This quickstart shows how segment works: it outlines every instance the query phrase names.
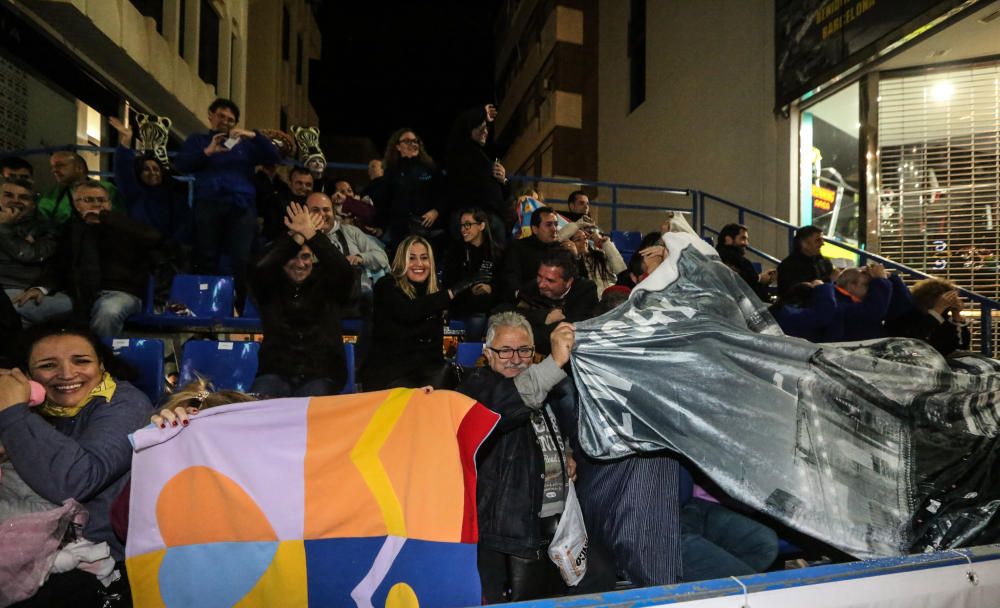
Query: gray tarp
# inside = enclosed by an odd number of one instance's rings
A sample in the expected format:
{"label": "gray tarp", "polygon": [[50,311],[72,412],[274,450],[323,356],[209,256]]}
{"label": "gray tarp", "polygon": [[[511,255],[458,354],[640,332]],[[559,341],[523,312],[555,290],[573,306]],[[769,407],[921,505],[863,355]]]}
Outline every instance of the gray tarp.
{"label": "gray tarp", "polygon": [[922,342],[902,339],[875,340],[853,345],[819,345],[784,335],[764,306],[737,275],[720,262],[712,249],[691,233],[666,233],[667,260],[637,288],[628,302],[600,317],[578,324],[572,369],[580,394],[580,440],[586,453],[600,459],[666,448],[683,453],[732,497],[795,528],[861,558],[951,547],[970,541],[987,526],[1000,504],[989,475],[980,468],[992,467],[1000,376],[992,362],[970,362],[973,373],[956,373],[938,353]]}

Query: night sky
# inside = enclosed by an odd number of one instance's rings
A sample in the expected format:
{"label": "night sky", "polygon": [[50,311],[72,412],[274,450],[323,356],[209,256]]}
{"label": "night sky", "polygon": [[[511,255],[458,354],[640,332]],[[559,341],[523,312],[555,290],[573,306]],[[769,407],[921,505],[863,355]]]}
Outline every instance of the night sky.
{"label": "night sky", "polygon": [[321,67],[312,71],[314,86],[311,96],[325,134],[370,136],[381,155],[388,137],[396,128],[412,127],[424,141],[431,155],[441,164],[444,160],[447,135],[453,120],[463,109],[495,101],[493,81],[494,63],[493,26],[500,0],[431,0],[391,1],[354,0],[321,3],[318,14],[323,46]]}

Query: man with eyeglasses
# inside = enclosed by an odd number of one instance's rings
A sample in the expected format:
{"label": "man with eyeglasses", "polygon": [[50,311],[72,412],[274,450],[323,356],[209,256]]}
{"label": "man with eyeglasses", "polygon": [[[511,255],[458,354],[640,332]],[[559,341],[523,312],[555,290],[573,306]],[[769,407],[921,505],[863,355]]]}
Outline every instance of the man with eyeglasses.
{"label": "man with eyeglasses", "polygon": [[88,322],[92,330],[101,337],[108,338],[119,336],[128,317],[140,311],[152,268],[151,251],[160,245],[163,239],[161,234],[153,228],[132,219],[125,213],[112,209],[111,196],[100,182],[86,181],[76,185],[71,192],[76,213],[67,223],[66,231],[63,235],[57,268],[62,274],[62,284],[72,299],[74,315],[80,322]]}
{"label": "man with eyeglasses", "polygon": [[36,199],[30,181],[15,178],[5,180],[0,187],[0,282],[20,318],[23,325],[27,326],[70,315],[73,303],[65,293],[54,292],[52,259],[58,248],[55,227],[36,214]]}
{"label": "man with eyeglasses", "polygon": [[518,290],[526,283],[533,280],[537,273],[539,262],[544,253],[558,247],[558,221],[556,212],[552,207],[539,207],[533,212],[530,220],[531,236],[515,240],[509,244],[505,254],[502,278],[503,291],[502,298],[510,303],[515,300]]}
{"label": "man with eyeglasses", "polygon": [[[84,158],[77,153],[69,151],[56,151],[49,158],[51,173],[57,183],[55,187],[44,193],[40,198],[37,205],[37,210],[40,216],[58,225],[65,223],[73,214],[74,207],[71,193],[72,187],[80,182],[88,179],[88,167]],[[113,209],[125,211],[126,207],[116,187],[109,182],[99,180],[100,185],[108,192]]]}
{"label": "man with eyeglasses", "polygon": [[502,312],[489,319],[484,352],[489,367],[478,368],[456,389],[500,414],[501,420],[477,453],[477,498],[479,533],[478,565],[485,603],[523,600],[565,594],[566,587],[546,552],[563,509],[569,481],[575,478],[576,464],[566,448],[556,419],[548,405],[550,394],[568,375],[562,370],[568,362],[575,338],[575,327],[567,323],[560,324],[549,336],[551,355],[533,365],[534,341],[531,325],[517,312]]}

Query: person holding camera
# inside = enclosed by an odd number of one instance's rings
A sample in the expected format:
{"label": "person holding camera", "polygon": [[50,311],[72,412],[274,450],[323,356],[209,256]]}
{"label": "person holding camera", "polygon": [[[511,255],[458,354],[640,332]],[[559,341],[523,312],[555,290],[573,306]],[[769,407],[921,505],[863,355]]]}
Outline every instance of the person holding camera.
{"label": "person holding camera", "polygon": [[626,269],[627,265],[611,239],[602,233],[595,224],[582,222],[585,216],[576,222],[571,223],[566,226],[573,226],[574,230],[568,230],[567,242],[573,246],[570,250],[574,255],[578,263],[580,276],[590,279],[596,285],[596,293],[599,298],[605,289],[617,283],[617,275]]}

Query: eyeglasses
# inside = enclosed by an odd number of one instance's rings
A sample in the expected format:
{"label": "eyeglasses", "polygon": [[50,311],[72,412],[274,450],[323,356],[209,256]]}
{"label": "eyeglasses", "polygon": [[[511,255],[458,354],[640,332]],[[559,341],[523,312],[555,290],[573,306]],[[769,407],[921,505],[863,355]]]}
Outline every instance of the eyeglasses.
{"label": "eyeglasses", "polygon": [[78,197],[74,199],[74,202],[90,204],[104,204],[109,202],[111,200],[107,197],[101,196],[86,196],[82,197]]}
{"label": "eyeglasses", "polygon": [[529,346],[524,346],[515,349],[511,348],[506,348],[498,349],[491,347],[485,347],[487,348],[495,353],[501,359],[512,359],[515,351],[521,359],[531,358],[536,348]]}
{"label": "eyeglasses", "polygon": [[469,229],[474,226],[476,226],[482,223],[483,222],[465,222],[458,225],[461,227],[459,228],[464,229]]}
{"label": "eyeglasses", "polygon": [[397,142],[400,144],[411,145],[419,145],[421,140],[417,139],[407,138],[405,139],[401,139]]}

